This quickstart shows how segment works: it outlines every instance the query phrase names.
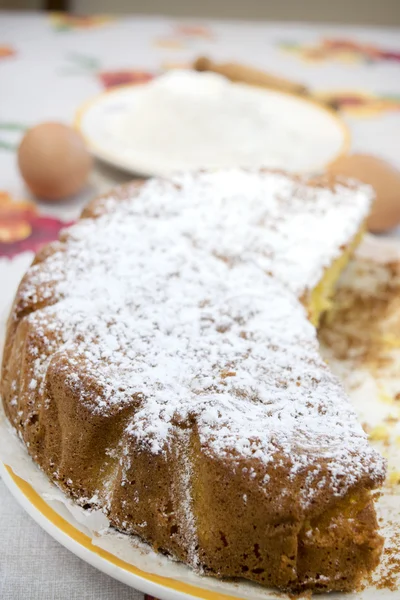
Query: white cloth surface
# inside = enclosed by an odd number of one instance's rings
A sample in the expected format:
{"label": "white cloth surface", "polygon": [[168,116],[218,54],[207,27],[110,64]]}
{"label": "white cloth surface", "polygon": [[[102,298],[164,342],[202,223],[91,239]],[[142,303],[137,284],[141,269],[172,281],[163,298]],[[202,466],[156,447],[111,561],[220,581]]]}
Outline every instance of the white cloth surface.
{"label": "white cloth surface", "polygon": [[21,509],[0,478],[0,600],[142,600],[144,595],[100,572],[74,555],[47,534]]}

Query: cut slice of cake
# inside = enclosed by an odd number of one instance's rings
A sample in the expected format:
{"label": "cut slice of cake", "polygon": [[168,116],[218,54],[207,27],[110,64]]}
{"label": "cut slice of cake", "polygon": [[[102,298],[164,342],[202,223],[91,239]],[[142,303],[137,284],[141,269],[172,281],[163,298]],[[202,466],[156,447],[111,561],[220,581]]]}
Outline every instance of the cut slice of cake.
{"label": "cut slice of cake", "polygon": [[37,464],[68,494],[79,503],[104,509],[116,529],[134,534],[204,573],[227,577],[242,577],[286,590],[351,590],[378,563],[381,548],[371,491],[381,484],[385,474],[385,461],[372,449],[340,384],[319,356],[316,332],[306,313],[316,322],[320,304],[315,292],[324,280],[354,244],[370,207],[370,188],[312,186],[282,173],[232,170],[214,173],[182,174],[167,180],[154,180],[122,189],[90,204],[80,221],[40,253],[21,283],[9,321],[2,373],[2,395],[6,411]]}

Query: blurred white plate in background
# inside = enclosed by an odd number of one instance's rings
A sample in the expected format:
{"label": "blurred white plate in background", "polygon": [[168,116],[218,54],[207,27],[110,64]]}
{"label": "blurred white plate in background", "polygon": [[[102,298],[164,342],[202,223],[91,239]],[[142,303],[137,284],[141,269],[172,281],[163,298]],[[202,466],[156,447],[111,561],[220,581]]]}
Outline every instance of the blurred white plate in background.
{"label": "blurred white plate in background", "polygon": [[282,92],[231,82],[218,75],[191,71],[173,71],[145,84],[120,87],[104,93],[82,106],[77,112],[76,125],[86,139],[90,149],[96,157],[128,172],[149,176],[166,175],[172,171],[203,168],[250,167],[274,167],[301,173],[317,173],[349,149],[350,137],[347,127],[336,113],[312,100]]}

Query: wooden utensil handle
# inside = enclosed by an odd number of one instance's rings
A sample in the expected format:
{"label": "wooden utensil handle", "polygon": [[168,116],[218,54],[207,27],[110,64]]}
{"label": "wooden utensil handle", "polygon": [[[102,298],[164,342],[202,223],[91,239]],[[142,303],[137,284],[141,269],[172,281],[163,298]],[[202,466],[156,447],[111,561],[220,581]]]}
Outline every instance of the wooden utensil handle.
{"label": "wooden utensil handle", "polygon": [[216,63],[205,57],[199,57],[193,64],[194,69],[198,71],[211,71],[222,75],[235,82],[243,82],[248,84],[261,86],[297,94],[307,94],[307,88],[303,85],[268,73],[243,64],[231,62],[225,63]]}

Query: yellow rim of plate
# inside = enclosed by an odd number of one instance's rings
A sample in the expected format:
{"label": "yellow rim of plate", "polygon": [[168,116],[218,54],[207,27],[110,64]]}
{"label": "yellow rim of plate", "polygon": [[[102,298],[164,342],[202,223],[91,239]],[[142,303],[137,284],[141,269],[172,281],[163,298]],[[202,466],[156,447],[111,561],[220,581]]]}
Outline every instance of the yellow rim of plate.
{"label": "yellow rim of plate", "polygon": [[92,544],[91,538],[83,533],[62,517],[42,499],[29,483],[15,474],[10,466],[4,465],[9,475],[15,484],[33,506],[50,522],[58,529],[82,546],[94,554],[118,567],[152,583],[198,598],[205,600],[241,600],[238,597],[208,590],[169,578],[148,573],[132,565],[110,553]]}
{"label": "yellow rim of plate", "polygon": [[[295,98],[299,101],[312,106],[321,111],[326,113],[337,123],[343,134],[343,138],[342,147],[334,157],[323,166],[325,170],[337,160],[347,155],[351,144],[351,136],[349,128],[343,120],[333,109],[314,98],[310,97],[306,97],[292,92],[277,90],[260,86],[252,86],[249,84],[244,83],[241,85],[249,85],[249,87],[255,87],[271,91],[278,94]],[[84,138],[89,147],[100,156],[106,154],[103,148],[97,145],[83,133],[82,126],[82,122],[85,115],[94,105],[102,101],[105,96],[118,93],[122,90],[141,87],[149,84],[147,83],[127,84],[120,85],[104,91],[80,105],[76,111],[73,123],[74,128],[79,131]],[[310,173],[314,169],[309,169]],[[111,162],[112,157],[108,158]]]}

